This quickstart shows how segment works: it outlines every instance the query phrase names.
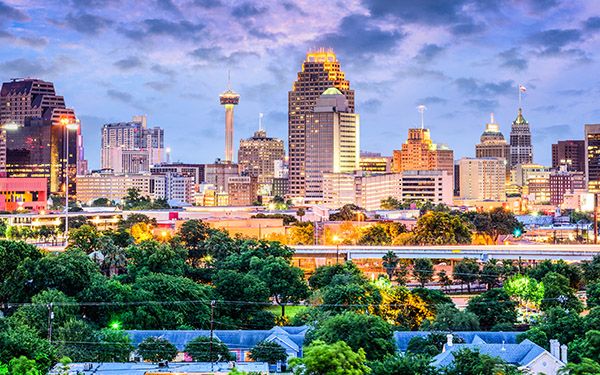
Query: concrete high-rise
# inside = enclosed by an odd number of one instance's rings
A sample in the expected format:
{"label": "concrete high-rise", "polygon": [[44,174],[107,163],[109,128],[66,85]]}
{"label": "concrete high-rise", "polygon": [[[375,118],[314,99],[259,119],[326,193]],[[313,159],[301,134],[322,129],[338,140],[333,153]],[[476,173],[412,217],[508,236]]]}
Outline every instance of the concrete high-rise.
{"label": "concrete high-rise", "polygon": [[240,140],[240,144],[238,152],[238,164],[241,172],[248,176],[257,177],[259,184],[266,184],[271,185],[275,170],[275,160],[284,160],[285,156],[284,144],[283,140],[271,137],[267,137],[266,131],[262,128],[254,133],[253,137]]}
{"label": "concrete high-rise", "polygon": [[576,171],[585,172],[585,161],[586,153],[584,140],[567,140],[561,141],[559,140],[556,144],[552,144],[552,167],[557,170],[562,166],[566,166],[567,171]]}
{"label": "concrete high-rise", "polygon": [[464,199],[502,201],[506,199],[505,187],[506,179],[506,160],[502,158],[462,158],[459,162],[460,197]]}
{"label": "concrete high-rise", "polygon": [[149,166],[160,164],[162,161],[164,153],[164,130],[158,127],[148,128],[146,116],[134,116],[132,122],[125,122],[104,124],[101,130],[101,165],[102,169],[111,169],[116,173],[136,173],[149,171]]}
{"label": "concrete high-rise", "polygon": [[[84,146],[78,143],[81,139],[79,130],[69,129],[64,124],[77,122],[73,109],[67,108],[63,97],[56,94],[53,83],[37,79],[27,78],[3,83],[0,93],[0,122],[3,126],[1,141],[0,163],[4,163],[2,168],[7,177],[42,177],[47,179],[49,193],[62,195],[65,191],[66,174],[69,173],[69,192],[75,194],[75,178],[78,162],[78,151]],[[69,153],[66,155],[66,142],[67,138]]]}
{"label": "concrete high-rise", "polygon": [[600,192],[600,124],[585,124],[585,149],[587,153],[585,161],[585,173],[587,181],[588,189],[591,193],[596,193]]}
{"label": "concrete high-rise", "polygon": [[331,87],[338,88],[346,98],[348,105],[348,112],[353,113],[355,108],[354,99],[354,91],[350,89],[350,82],[346,79],[335,54],[332,50],[319,49],[308,52],[304,61],[291,90],[288,94],[288,141],[289,153],[289,195],[293,197],[305,197],[305,163],[306,117],[313,111],[316,101],[325,90]]}
{"label": "concrete high-rise", "polygon": [[493,112],[491,115],[490,122],[486,125],[485,129],[480,138],[480,143],[475,146],[475,154],[476,158],[499,158],[504,159],[508,167],[511,160],[510,155],[510,146],[499,129],[499,125],[495,122]]}
{"label": "concrete high-rise", "polygon": [[323,173],[348,173],[359,169],[360,148],[359,143],[359,116],[353,112],[349,105],[349,101],[341,91],[336,88],[327,88],[316,101],[313,111],[306,115],[305,162],[305,199],[312,202],[321,202],[323,198]]}
{"label": "concrete high-rise", "polygon": [[510,135],[510,167],[513,168],[519,164],[529,164],[533,163],[533,155],[531,139],[531,134],[529,124],[523,116],[521,108],[519,108],[517,117],[512,123]]}
{"label": "concrete high-rise", "polygon": [[402,146],[402,150],[393,150],[392,172],[400,172],[413,170],[418,171],[446,171],[451,178],[454,171],[453,151],[445,146],[436,144],[432,142],[429,129],[421,128],[409,129],[407,141]]}
{"label": "concrete high-rise", "polygon": [[228,82],[228,89],[219,96],[220,102],[225,108],[225,150],[224,161],[229,163],[233,162],[233,146],[234,124],[234,106],[239,104],[240,95],[232,90]]}

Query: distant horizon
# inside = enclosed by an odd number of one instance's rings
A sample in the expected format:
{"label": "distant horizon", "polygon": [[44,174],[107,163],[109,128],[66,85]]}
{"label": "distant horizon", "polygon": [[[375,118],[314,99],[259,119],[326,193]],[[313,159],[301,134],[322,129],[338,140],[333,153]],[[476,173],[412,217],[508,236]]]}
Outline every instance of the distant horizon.
{"label": "distant horizon", "polygon": [[[341,5],[300,1],[264,5],[260,2],[159,0],[155,2],[75,1],[48,4],[44,1],[0,0],[0,37],[5,42],[0,54],[0,67],[7,81],[14,77],[33,77],[53,82],[57,92],[80,117],[90,169],[100,169],[100,127],[105,123],[130,121],[134,115],[147,114],[149,127],[159,126],[165,129],[165,146],[172,148],[171,162],[208,163],[224,156],[224,112],[217,98],[227,88],[228,70],[231,74],[231,88],[240,94],[240,103],[235,109],[235,159],[240,139],[251,137],[258,128],[259,113],[264,113],[263,126],[269,136],[280,138],[287,144],[287,95],[308,50],[321,45],[333,49],[356,95],[356,112],[361,115],[361,150],[389,155],[406,140],[408,128],[420,126],[417,105],[426,104],[425,127],[429,128],[434,142],[450,146],[456,159],[475,156],[475,147],[492,111],[507,141],[511,123],[517,115],[519,83],[528,88],[521,105],[532,132],[534,162],[548,166],[551,161],[551,144],[559,140],[583,139],[583,124],[600,123],[598,64],[596,53],[600,46],[600,2],[548,0],[502,1],[490,5],[471,0],[447,3],[398,1],[384,6],[376,0],[356,0]],[[228,25],[227,33],[223,33],[222,25]]]}

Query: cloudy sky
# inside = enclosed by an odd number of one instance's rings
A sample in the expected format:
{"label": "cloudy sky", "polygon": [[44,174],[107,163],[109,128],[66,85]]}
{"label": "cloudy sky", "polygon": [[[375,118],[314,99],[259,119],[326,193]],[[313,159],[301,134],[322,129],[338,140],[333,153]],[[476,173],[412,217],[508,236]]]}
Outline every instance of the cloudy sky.
{"label": "cloudy sky", "polygon": [[293,1],[195,0],[0,0],[0,75],[2,79],[31,76],[53,81],[69,106],[75,109],[82,122],[87,156],[91,167],[98,167],[100,127],[105,122],[124,121],[137,114],[148,114],[150,124],[165,127],[166,143],[173,149],[172,160],[207,163],[223,155],[223,112],[217,97],[227,86],[227,71],[231,69],[232,87],[242,95],[236,111],[235,138],[249,137],[257,127],[259,111],[265,113],[264,124],[269,134],[287,139],[287,96],[307,50],[317,47],[333,47],[356,93],[357,110],[361,115],[361,149],[389,154],[405,140],[408,128],[418,124],[417,104],[427,105],[426,121],[436,142],[447,144],[455,150],[455,158],[474,155],[474,147],[492,110],[506,137],[518,106],[517,87],[520,82],[528,88],[522,105],[533,132],[535,162],[550,163],[550,144],[557,139],[582,138],[583,123],[600,123],[600,1],[574,0],[399,0]]}

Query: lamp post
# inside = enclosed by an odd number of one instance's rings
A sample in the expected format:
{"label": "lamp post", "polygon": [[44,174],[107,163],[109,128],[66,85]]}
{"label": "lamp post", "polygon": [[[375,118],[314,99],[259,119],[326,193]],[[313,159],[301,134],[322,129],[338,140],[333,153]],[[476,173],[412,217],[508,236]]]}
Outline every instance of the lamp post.
{"label": "lamp post", "polygon": [[61,125],[64,126],[66,150],[65,161],[65,218],[64,239],[66,243],[68,237],[69,223],[69,216],[68,218],[69,212],[69,130],[76,130],[78,126],[77,122],[71,122],[71,119],[67,117],[62,117],[60,120]]}
{"label": "lamp post", "polygon": [[339,246],[340,240],[341,240],[339,236],[335,235],[334,234],[333,238],[332,238],[336,245],[336,265],[340,264],[339,263]]}

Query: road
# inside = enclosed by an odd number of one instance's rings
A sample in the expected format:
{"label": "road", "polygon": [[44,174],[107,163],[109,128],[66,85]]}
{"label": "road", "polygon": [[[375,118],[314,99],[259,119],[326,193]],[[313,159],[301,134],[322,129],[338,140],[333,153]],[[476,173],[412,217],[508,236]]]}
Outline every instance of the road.
{"label": "road", "polygon": [[340,257],[348,259],[375,259],[383,257],[391,249],[399,258],[408,259],[424,258],[437,259],[454,259],[475,258],[485,261],[489,259],[536,260],[543,260],[547,259],[556,260],[562,259],[566,261],[581,261],[590,260],[596,255],[600,254],[600,245],[574,245],[529,244],[525,245],[494,245],[488,246],[468,245],[446,246],[319,246],[292,246],[296,251],[295,257],[335,257],[338,252]]}

